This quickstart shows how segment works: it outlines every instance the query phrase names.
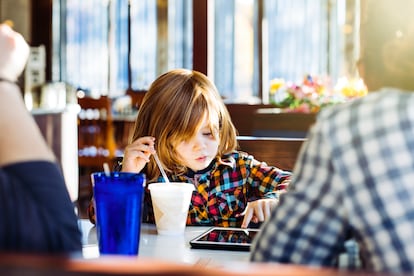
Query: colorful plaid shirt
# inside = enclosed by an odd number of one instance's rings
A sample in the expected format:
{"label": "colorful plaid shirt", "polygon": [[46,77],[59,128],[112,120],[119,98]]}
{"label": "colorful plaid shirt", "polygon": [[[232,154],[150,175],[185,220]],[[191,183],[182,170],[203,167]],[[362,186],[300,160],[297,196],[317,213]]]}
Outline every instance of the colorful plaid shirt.
{"label": "colorful plaid shirt", "polygon": [[[285,191],[289,182],[291,173],[266,164],[255,159],[253,156],[243,152],[234,151],[234,152],[219,159],[214,160],[208,168],[202,171],[196,172],[191,171],[184,175],[179,176],[169,175],[169,180],[173,182],[186,182],[196,187],[193,193],[187,220],[187,225],[221,226],[228,227],[240,227],[243,219],[243,213],[246,208],[248,202],[264,198],[278,198],[278,191]],[[144,222],[154,223],[154,217],[151,199],[148,187],[149,183],[146,188],[144,200],[143,217]],[[88,212],[90,220],[95,223],[95,215],[92,202],[89,206]],[[165,182],[161,175],[157,182]]]}
{"label": "colorful plaid shirt", "polygon": [[[209,225],[229,227],[240,227],[243,219],[241,215],[245,209],[248,202],[263,198],[277,198],[279,194],[275,191],[286,190],[291,173],[268,165],[266,163],[255,160],[254,157],[243,152],[236,151],[219,159],[214,160],[207,170],[196,172],[190,172],[185,175],[177,176],[169,176],[170,181],[185,182],[194,185],[196,189],[193,193],[187,221],[187,225]],[[150,197],[147,191],[144,210],[144,219],[151,222],[153,221],[153,216]],[[163,182],[162,176],[157,180]]]}

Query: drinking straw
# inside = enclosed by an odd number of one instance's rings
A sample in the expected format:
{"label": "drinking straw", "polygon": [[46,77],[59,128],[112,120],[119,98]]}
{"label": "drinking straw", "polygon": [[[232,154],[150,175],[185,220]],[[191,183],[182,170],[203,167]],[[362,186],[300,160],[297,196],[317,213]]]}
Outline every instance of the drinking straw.
{"label": "drinking straw", "polygon": [[103,168],[106,176],[110,176],[110,171],[108,163],[105,162],[103,165]]}
{"label": "drinking straw", "polygon": [[158,157],[157,153],[154,153],[153,155],[156,162],[164,179],[164,180],[166,183],[170,183],[170,182],[166,174]]}

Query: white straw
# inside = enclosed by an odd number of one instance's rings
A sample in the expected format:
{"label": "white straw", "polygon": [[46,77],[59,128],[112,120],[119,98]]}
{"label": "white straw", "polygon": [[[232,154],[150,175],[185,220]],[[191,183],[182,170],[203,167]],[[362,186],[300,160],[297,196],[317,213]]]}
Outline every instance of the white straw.
{"label": "white straw", "polygon": [[170,182],[167,176],[157,155],[157,153],[154,153],[153,155],[156,162],[166,183],[170,183]]}
{"label": "white straw", "polygon": [[110,171],[108,163],[105,162],[103,165],[103,168],[106,176],[110,176]]}

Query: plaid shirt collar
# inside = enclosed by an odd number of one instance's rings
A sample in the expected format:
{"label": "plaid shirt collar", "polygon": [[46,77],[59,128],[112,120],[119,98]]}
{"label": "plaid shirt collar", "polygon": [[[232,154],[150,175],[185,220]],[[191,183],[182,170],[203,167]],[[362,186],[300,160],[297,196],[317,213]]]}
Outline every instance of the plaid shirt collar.
{"label": "plaid shirt collar", "polygon": [[213,172],[220,166],[227,166],[231,168],[235,169],[237,165],[237,163],[233,155],[230,153],[231,154],[227,154],[222,157],[217,156],[215,159],[213,159],[209,166],[202,170],[198,171],[194,171],[190,169],[183,175],[190,178],[192,178],[196,175],[201,175],[207,172]]}

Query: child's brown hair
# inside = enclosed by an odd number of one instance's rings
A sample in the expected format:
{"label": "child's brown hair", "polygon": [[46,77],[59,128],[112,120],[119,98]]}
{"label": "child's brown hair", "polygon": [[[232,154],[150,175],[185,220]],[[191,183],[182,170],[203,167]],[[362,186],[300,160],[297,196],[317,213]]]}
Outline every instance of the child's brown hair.
{"label": "child's brown hair", "polygon": [[[186,168],[180,164],[180,160],[175,148],[178,143],[192,139],[206,115],[213,135],[220,141],[217,155],[221,156],[232,151],[237,148],[236,131],[226,107],[215,86],[205,75],[197,71],[182,69],[174,69],[160,76],[152,83],[141,104],[135,125],[133,141],[144,136],[152,136],[156,138],[155,146],[165,170],[176,175],[186,173]],[[152,158],[145,170],[148,181],[154,181],[160,174],[155,162]]]}

